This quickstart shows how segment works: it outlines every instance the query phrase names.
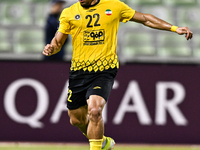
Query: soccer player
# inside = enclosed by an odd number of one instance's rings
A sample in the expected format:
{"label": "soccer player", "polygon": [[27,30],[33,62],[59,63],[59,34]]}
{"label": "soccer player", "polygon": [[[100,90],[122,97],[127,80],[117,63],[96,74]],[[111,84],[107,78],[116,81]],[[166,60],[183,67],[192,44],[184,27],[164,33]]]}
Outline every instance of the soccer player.
{"label": "soccer player", "polygon": [[43,51],[43,55],[50,56],[59,52],[69,33],[72,37],[73,51],[69,79],[69,85],[67,105],[71,124],[78,127],[83,134],[89,139],[90,145],[90,150],[111,150],[114,146],[115,142],[112,138],[104,136],[104,126],[102,117],[102,113],[104,106],[107,101],[112,88],[115,76],[116,76],[119,65],[116,49],[117,45],[117,33],[119,25],[119,21],[125,23],[129,21],[133,21],[144,25],[151,28],[175,32],[181,35],[185,34],[187,40],[192,38],[193,34],[188,27],[180,27],[174,26],[150,14],[144,14],[136,11],[129,7],[129,6],[118,0],[81,0],[68,8],[64,9],[60,17],[60,23],[59,28],[54,38],[52,39],[51,44],[47,44]]}

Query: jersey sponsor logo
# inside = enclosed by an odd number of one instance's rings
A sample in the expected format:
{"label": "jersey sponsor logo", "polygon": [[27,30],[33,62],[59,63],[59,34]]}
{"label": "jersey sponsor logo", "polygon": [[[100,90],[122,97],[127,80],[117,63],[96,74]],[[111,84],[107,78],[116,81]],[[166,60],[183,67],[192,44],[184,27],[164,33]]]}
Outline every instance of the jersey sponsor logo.
{"label": "jersey sponsor logo", "polygon": [[78,20],[82,17],[78,14],[78,15],[75,16],[75,19]]}
{"label": "jersey sponsor logo", "polygon": [[101,87],[97,86],[92,89],[101,89]]}
{"label": "jersey sponsor logo", "polygon": [[105,14],[109,16],[112,15],[112,11],[109,9],[108,8],[105,12]]}
{"label": "jersey sponsor logo", "polygon": [[83,40],[83,45],[95,45],[104,44],[105,34],[105,33],[104,29],[99,29],[101,30],[94,30],[88,31],[84,31],[83,36],[84,37]]}

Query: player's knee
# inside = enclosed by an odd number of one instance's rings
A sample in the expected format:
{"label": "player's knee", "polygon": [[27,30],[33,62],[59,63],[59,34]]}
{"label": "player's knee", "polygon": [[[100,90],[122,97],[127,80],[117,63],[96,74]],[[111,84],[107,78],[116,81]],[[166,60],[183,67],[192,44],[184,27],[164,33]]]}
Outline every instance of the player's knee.
{"label": "player's knee", "polygon": [[98,123],[96,122],[99,122],[101,119],[102,121],[102,114],[103,108],[105,104],[105,101],[101,96],[93,95],[91,96],[90,97],[88,101],[88,112],[90,121]]}
{"label": "player's knee", "polygon": [[90,121],[95,122],[97,122],[102,119],[102,111],[101,107],[97,108],[93,108],[89,109],[89,115]]}

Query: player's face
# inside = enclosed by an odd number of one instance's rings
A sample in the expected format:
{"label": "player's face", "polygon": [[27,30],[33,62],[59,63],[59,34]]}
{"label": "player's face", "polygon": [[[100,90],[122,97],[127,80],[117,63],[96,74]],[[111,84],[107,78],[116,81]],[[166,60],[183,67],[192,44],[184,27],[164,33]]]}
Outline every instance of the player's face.
{"label": "player's face", "polygon": [[78,1],[82,4],[80,5],[86,7],[91,5],[97,1],[95,0],[80,0]]}

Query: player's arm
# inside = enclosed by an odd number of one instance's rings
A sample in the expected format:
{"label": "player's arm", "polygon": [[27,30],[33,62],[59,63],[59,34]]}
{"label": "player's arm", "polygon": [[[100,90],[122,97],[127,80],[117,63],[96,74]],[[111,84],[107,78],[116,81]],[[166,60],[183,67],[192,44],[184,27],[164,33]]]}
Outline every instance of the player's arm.
{"label": "player's arm", "polygon": [[58,31],[57,31],[54,38],[52,40],[50,44],[48,44],[44,47],[43,54],[47,56],[50,56],[57,53],[61,50],[62,46],[67,38],[68,36],[68,34],[64,34]]}
{"label": "player's arm", "polygon": [[158,18],[153,15],[149,14],[144,14],[136,11],[133,17],[129,20],[132,21],[143,24],[146,26],[156,29],[164,30],[169,31],[173,31],[181,35],[184,34],[186,34],[186,36],[185,36],[187,40],[188,40],[192,38],[193,34],[188,27],[177,27],[172,25],[165,21]]}

